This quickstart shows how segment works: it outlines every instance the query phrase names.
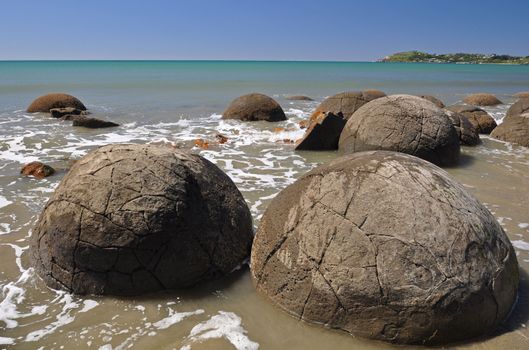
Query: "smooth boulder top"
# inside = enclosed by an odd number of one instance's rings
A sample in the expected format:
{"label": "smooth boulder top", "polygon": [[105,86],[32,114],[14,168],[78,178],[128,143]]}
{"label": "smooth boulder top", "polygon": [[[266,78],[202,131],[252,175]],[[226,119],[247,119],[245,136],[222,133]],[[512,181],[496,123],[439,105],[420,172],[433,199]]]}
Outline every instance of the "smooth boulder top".
{"label": "smooth boulder top", "polygon": [[514,96],[518,98],[529,98],[529,93],[528,91],[524,91],[522,92],[516,93]]}
{"label": "smooth boulder top", "polygon": [[341,115],[344,119],[349,119],[352,114],[362,106],[368,102],[380,97],[379,94],[373,92],[374,90],[364,92],[358,91],[342,92],[327,98],[323,101],[320,104],[312,114],[311,119],[315,118],[318,114],[328,112],[337,115]]}
{"label": "smooth boulder top", "polygon": [[200,156],[162,146],[116,144],[102,147],[91,152],[75,163],[56,189],[41,214],[32,235],[31,258],[37,272],[49,286],[81,294],[137,295],[160,290],[188,287],[208,279],[227,275],[249,256],[253,236],[251,215],[243,197],[229,177],[213,164]]}
{"label": "smooth boulder top", "polygon": [[419,95],[419,97],[423,98],[433,103],[438,107],[440,108],[444,108],[445,106],[445,104],[439,99],[433,96],[429,95]]}
{"label": "smooth boulder top", "polygon": [[68,94],[62,93],[51,93],[46,95],[41,96],[34,100],[27,109],[27,112],[31,113],[42,112],[48,113],[50,109],[59,108],[74,108],[83,111],[87,109],[81,101],[75,97]]}
{"label": "smooth boulder top", "polygon": [[348,121],[342,132],[339,142],[339,149],[346,153],[358,152],[372,150],[385,150],[401,152],[411,154],[427,160],[438,165],[449,166],[455,165],[458,161],[460,153],[460,142],[456,131],[448,115],[442,110],[429,101],[416,96],[406,95],[392,95],[371,101],[358,109]]}
{"label": "smooth boulder top", "polygon": [[281,106],[272,98],[263,94],[257,93],[253,93],[241,96],[232,101],[225,111],[223,112],[222,119],[238,119],[244,121],[265,121],[274,122],[288,120]]}
{"label": "smooth boulder top", "polygon": [[497,126],[497,124],[493,117],[484,110],[476,106],[470,105],[453,105],[446,107],[446,109],[464,115],[474,126],[480,134],[490,134],[493,129]]}
{"label": "smooth boulder top", "polygon": [[435,344],[467,339],[490,332],[507,317],[516,299],[519,276],[515,252],[502,228],[490,212],[442,169],[413,156],[394,152],[374,151],[348,155],[316,168],[279,193],[267,208],[254,239],[251,260],[251,275],[257,290],[277,305],[297,318],[345,331],[359,336],[397,343]]}
{"label": "smooth boulder top", "polygon": [[491,137],[504,141],[514,143],[525,147],[529,147],[529,98],[522,98],[510,107],[502,123],[495,128],[491,133]]}
{"label": "smooth boulder top", "polygon": [[452,110],[445,110],[455,128],[460,140],[462,145],[470,146],[474,146],[480,143],[479,133],[477,129],[463,114],[451,111]]}
{"label": "smooth boulder top", "polygon": [[372,100],[378,98],[387,96],[386,93],[380,90],[374,89],[365,89],[367,90],[363,90],[362,93],[367,99]]}
{"label": "smooth boulder top", "polygon": [[463,102],[464,102],[471,105],[484,106],[492,106],[502,104],[504,103],[501,101],[495,96],[491,94],[487,93],[477,93],[475,94],[471,94],[464,98]]}

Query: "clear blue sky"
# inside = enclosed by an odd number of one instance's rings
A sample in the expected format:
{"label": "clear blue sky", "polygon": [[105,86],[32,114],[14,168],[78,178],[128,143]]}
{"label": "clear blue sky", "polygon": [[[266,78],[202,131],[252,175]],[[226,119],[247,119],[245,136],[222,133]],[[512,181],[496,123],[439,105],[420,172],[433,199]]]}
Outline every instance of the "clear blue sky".
{"label": "clear blue sky", "polygon": [[85,0],[81,1],[51,0],[1,0],[0,5],[0,60],[15,59],[240,59],[263,60],[343,60],[347,61],[374,60],[394,52],[415,49],[439,53],[460,52],[500,53],[529,56],[529,0],[440,0],[348,0],[261,0],[175,1],[165,0]]}

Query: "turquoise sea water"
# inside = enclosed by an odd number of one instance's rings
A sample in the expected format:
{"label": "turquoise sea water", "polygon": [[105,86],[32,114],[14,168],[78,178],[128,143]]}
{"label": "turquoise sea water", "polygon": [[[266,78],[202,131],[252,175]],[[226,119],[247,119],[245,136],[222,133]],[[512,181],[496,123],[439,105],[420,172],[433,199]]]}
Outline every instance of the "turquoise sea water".
{"label": "turquoise sea water", "polygon": [[238,95],[253,91],[274,95],[291,94],[306,94],[317,98],[333,94],[338,91],[374,88],[390,93],[435,94],[450,103],[459,100],[464,93],[485,91],[501,95],[510,95],[519,91],[529,89],[529,66],[495,65],[470,65],[406,63],[294,62],[222,61],[34,61],[18,62],[0,61],[0,111],[22,108],[36,96],[51,91],[66,91],[77,96],[89,104],[100,105],[111,105],[116,108],[143,110],[202,110],[206,113],[216,111]]}
{"label": "turquoise sea water", "polygon": [[[292,142],[305,134],[298,122],[307,119],[322,99],[335,93],[352,90],[379,89],[388,93],[431,94],[450,104],[458,102],[470,92],[488,92],[496,94],[506,104],[485,108],[500,123],[518,91],[529,91],[529,66],[428,64],[306,62],[149,61],[33,61],[29,62],[0,62],[0,349],[176,349],[247,350],[268,349],[399,350],[403,347],[373,342],[298,321],[275,307],[255,292],[245,267],[226,280],[213,282],[189,291],[171,291],[139,298],[122,298],[73,295],[48,289],[32,270],[28,256],[29,237],[39,214],[72,162],[98,146],[113,143],[161,143],[190,149],[212,161],[230,176],[246,199],[256,228],[268,204],[279,191],[316,166],[337,157],[338,152],[296,152]],[[447,170],[490,210],[505,229],[515,248],[522,275],[518,304],[508,322],[501,326],[496,336],[450,347],[456,349],[528,349],[529,339],[529,149],[496,141],[483,135],[483,143],[475,147],[462,147],[463,163]],[[95,130],[76,127],[42,113],[31,114],[24,111],[34,98],[49,92],[67,92],[80,98],[94,116],[118,122],[120,127]],[[251,92],[261,92],[274,97],[286,112],[289,120],[276,123],[258,122],[250,123],[221,119],[222,112],[233,98]],[[42,180],[20,176],[19,171],[24,164],[36,160],[47,163],[58,171],[55,175]],[[289,101],[284,97],[296,94],[309,95],[315,101]],[[193,146],[197,137],[210,143],[208,150]],[[215,142],[218,132],[229,138],[225,144]]]}

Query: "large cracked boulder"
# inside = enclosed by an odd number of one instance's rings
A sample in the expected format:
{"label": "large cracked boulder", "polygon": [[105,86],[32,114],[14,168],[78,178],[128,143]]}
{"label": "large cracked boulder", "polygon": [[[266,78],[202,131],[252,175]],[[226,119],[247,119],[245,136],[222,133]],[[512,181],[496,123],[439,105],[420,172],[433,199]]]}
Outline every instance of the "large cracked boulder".
{"label": "large cracked boulder", "polygon": [[464,115],[474,126],[480,134],[490,134],[497,124],[493,117],[484,110],[476,106],[468,105],[453,105],[446,108],[451,111]]}
{"label": "large cracked boulder", "polygon": [[449,117],[452,123],[455,128],[460,140],[461,145],[474,146],[480,143],[480,139],[478,130],[476,128],[463,114],[454,112],[449,110],[444,110]]}
{"label": "large cracked boulder", "polygon": [[168,147],[149,145],[129,145],[117,144],[102,147],[90,153],[75,163],[59,185],[42,212],[32,235],[31,258],[37,272],[50,287],[64,289],[73,293],[90,294],[136,295],[148,292],[192,286],[202,281],[228,274],[248,257],[253,237],[250,212],[242,196],[228,176],[204,158]]}
{"label": "large cracked boulder", "polygon": [[467,96],[463,100],[466,104],[480,106],[492,106],[502,104],[504,103],[501,101],[495,96],[491,94],[487,93],[475,93],[477,94],[472,94]]}
{"label": "large cracked boulder", "polygon": [[67,94],[61,93],[51,93],[46,95],[41,96],[34,100],[27,109],[28,113],[43,112],[48,113],[50,109],[61,108],[74,108],[83,111],[87,110],[85,106],[81,101],[75,97]]}
{"label": "large cracked boulder", "polygon": [[342,132],[339,142],[339,149],[347,153],[358,152],[370,150],[388,150],[411,154],[427,160],[438,165],[449,166],[457,164],[460,153],[460,144],[458,135],[447,114],[431,102],[417,96],[405,95],[392,95],[371,101],[358,109],[348,121]]}
{"label": "large cracked boulder", "polygon": [[494,129],[491,134],[491,137],[504,141],[514,143],[525,147],[529,147],[529,98],[522,98],[511,106],[507,112],[503,122]]}
{"label": "large cracked boulder", "polygon": [[297,318],[345,331],[359,336],[397,343],[443,343],[470,338],[490,332],[507,317],[516,298],[519,275],[515,253],[506,235],[491,213],[443,170],[423,160],[406,154],[383,151],[372,151],[345,156],[317,168],[303,176],[276,196],[266,210],[254,240],[251,259],[251,274],[256,289],[277,305]]}
{"label": "large cracked boulder", "polygon": [[383,97],[383,92],[376,90],[367,90],[365,91],[353,91],[340,93],[327,98],[321,102],[311,116],[311,120],[315,119],[321,113],[329,112],[335,115],[342,116],[345,120],[349,119],[352,114],[362,106],[368,102],[378,98]]}
{"label": "large cracked boulder", "polygon": [[272,98],[263,94],[257,93],[253,93],[241,96],[232,101],[225,111],[223,112],[222,119],[238,119],[244,121],[265,121],[272,122],[283,121],[287,119],[286,115],[280,105]]}

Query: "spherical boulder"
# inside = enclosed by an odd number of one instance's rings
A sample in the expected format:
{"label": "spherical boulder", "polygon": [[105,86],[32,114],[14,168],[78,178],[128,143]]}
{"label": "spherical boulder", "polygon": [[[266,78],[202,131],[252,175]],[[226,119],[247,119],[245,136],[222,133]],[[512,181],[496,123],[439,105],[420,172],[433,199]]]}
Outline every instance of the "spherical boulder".
{"label": "spherical boulder", "polygon": [[67,94],[61,93],[51,93],[46,95],[41,96],[34,100],[27,109],[28,113],[43,112],[48,113],[50,109],[61,108],[74,108],[83,111],[87,110],[85,106],[81,101],[75,97]]}
{"label": "spherical boulder", "polygon": [[341,116],[345,119],[349,119],[352,114],[362,106],[368,102],[380,97],[378,93],[374,93],[372,89],[371,92],[367,91],[366,92],[358,91],[343,92],[327,98],[323,101],[320,104],[312,114],[311,119],[315,119],[321,113],[329,112],[335,115]]}
{"label": "spherical boulder", "polygon": [[529,93],[528,91],[524,91],[522,92],[516,93],[514,96],[518,98],[529,98]]}
{"label": "spherical boulder", "polygon": [[476,106],[464,105],[454,105],[446,108],[449,110],[464,115],[474,126],[480,134],[490,134],[493,129],[497,126],[497,124],[493,117],[484,110]]}
{"label": "spherical boulder", "polygon": [[281,106],[272,98],[263,94],[257,93],[253,93],[241,96],[232,101],[223,114],[222,119],[237,119],[245,121],[268,121],[270,122],[283,121],[287,119]]}
{"label": "spherical boulder", "polygon": [[460,145],[459,138],[455,129],[446,113],[432,103],[420,97],[408,95],[392,95],[371,101],[358,109],[348,121],[341,134],[339,142],[339,149],[346,153],[374,150],[388,150],[411,154],[427,160],[438,165],[449,166],[457,164],[460,153]]}
{"label": "spherical boulder", "polygon": [[363,90],[362,93],[368,100],[372,100],[378,98],[387,96],[386,93],[380,90],[374,89],[365,89],[367,90]]}
{"label": "spherical boulder", "polygon": [[529,147],[529,98],[522,98],[510,107],[502,123],[495,128],[491,133],[491,137],[504,141],[514,143],[525,147]]}
{"label": "spherical boulder", "polygon": [[419,158],[397,152],[373,151],[347,155],[312,170],[276,196],[266,210],[254,239],[251,260],[251,274],[256,289],[277,305],[297,318],[345,331],[359,336],[397,343],[436,344],[471,338],[492,331],[509,313],[516,298],[519,275],[515,253],[505,233],[491,213],[443,170]]}
{"label": "spherical boulder", "polygon": [[438,107],[440,108],[444,108],[445,106],[445,104],[439,99],[433,96],[429,95],[420,95],[418,96],[429,101],[433,103]]}
{"label": "spherical boulder", "polygon": [[285,97],[286,100],[301,101],[312,101],[314,100],[310,97],[303,95],[290,95]]}
{"label": "spherical boulder", "polygon": [[251,215],[243,197],[226,174],[202,157],[168,147],[149,145],[133,145],[117,144],[102,147],[90,153],[75,163],[56,189],[40,216],[32,235],[31,258],[37,272],[50,287],[64,289],[73,293],[90,294],[136,295],[160,290],[188,287],[208,279],[228,274],[249,256],[253,236]]}
{"label": "spherical boulder", "polygon": [[477,94],[473,94],[469,95],[463,99],[463,103],[464,102],[471,105],[484,106],[492,106],[502,104],[504,103],[501,101],[495,96],[491,94],[487,93],[475,93]]}
{"label": "spherical boulder", "polygon": [[449,117],[452,123],[455,128],[460,140],[462,145],[470,146],[474,146],[480,143],[480,139],[478,131],[474,125],[463,115],[449,110],[444,110]]}

